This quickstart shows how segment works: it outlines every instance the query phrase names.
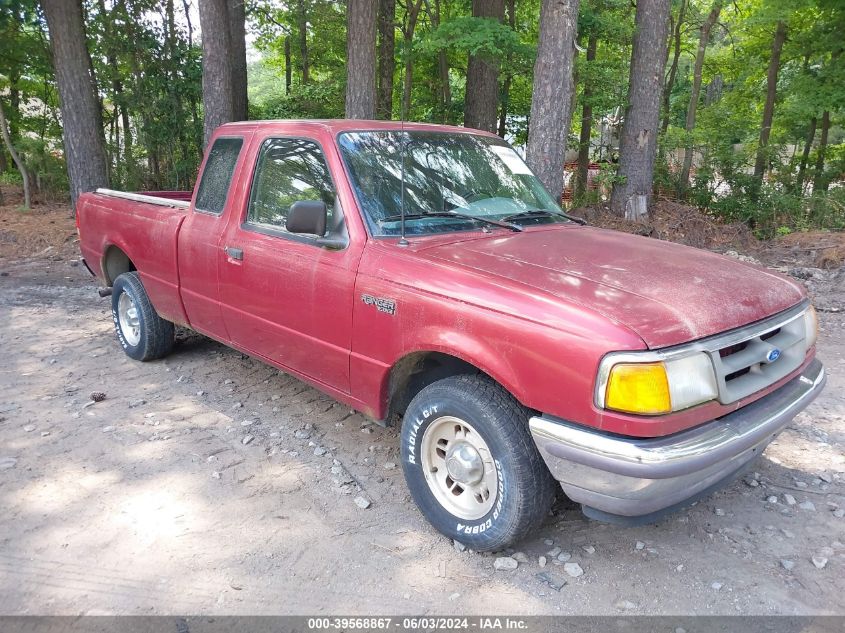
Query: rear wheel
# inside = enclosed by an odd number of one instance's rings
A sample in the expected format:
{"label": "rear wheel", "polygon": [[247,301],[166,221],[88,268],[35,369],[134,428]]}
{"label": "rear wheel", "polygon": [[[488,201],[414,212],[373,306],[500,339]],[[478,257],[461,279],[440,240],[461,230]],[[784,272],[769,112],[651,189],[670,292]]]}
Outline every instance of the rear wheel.
{"label": "rear wheel", "polygon": [[539,525],[547,514],[554,498],[555,484],[535,446],[527,425],[528,411],[499,385],[484,376],[462,375],[439,380],[425,387],[410,403],[403,419],[402,444],[403,471],[412,496],[426,518],[437,530],[477,551],[492,551],[502,549],[518,541]]}
{"label": "rear wheel", "polygon": [[126,354],[136,360],[145,361],[158,359],[169,354],[173,347],[175,338],[175,329],[172,323],[161,318],[152,305],[137,272],[133,271],[119,275],[115,281],[112,291],[112,314],[117,337]]}

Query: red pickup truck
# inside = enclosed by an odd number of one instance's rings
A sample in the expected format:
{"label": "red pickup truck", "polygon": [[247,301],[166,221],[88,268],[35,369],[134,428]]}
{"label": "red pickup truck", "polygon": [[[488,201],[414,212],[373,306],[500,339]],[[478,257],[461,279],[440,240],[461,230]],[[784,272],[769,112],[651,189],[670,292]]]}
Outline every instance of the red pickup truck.
{"label": "red pickup truck", "polygon": [[175,324],[188,327],[297,376],[377,421],[401,420],[401,452],[404,475],[413,498],[436,529],[476,550],[498,550],[522,538],[547,515],[558,483],[589,517],[623,523],[646,522],[704,495],[738,475],[822,388],[826,375],[815,355],[817,317],[800,285],[756,266],[679,245],[590,227],[563,213],[512,147],[494,135],[454,127],[362,121],[269,121],[226,124],[213,135],[194,193],[160,192],[143,195],[104,190],[80,196],[77,215],[83,257],[110,294],[117,338],[128,356],[143,361],[162,357],[173,349]]}

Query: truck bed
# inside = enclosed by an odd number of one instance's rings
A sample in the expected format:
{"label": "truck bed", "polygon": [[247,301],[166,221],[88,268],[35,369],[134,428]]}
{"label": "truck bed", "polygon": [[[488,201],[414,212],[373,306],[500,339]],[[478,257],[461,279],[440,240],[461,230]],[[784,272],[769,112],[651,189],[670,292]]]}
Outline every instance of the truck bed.
{"label": "truck bed", "polygon": [[132,260],[156,309],[162,317],[183,325],[187,320],[180,300],[177,245],[179,231],[189,209],[191,192],[161,191],[145,193],[124,192],[98,188],[96,192],[82,194],[77,205],[77,223],[81,230],[80,246],[86,262],[107,287],[115,281],[109,271],[110,263],[125,253],[131,253]]}

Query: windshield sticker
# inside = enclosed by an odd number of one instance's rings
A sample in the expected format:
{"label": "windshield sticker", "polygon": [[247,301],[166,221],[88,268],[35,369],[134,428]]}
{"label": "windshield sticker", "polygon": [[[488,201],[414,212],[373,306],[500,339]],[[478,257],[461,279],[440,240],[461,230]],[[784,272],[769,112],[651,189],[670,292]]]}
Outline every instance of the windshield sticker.
{"label": "windshield sticker", "polygon": [[518,154],[512,148],[505,146],[491,145],[490,148],[505,164],[513,174],[523,174],[530,175],[531,171]]}

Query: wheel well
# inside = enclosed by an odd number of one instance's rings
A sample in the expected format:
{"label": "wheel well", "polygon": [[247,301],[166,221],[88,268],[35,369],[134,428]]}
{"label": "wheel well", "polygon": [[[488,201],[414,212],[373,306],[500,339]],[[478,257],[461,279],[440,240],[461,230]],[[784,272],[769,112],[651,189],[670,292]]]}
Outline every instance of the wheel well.
{"label": "wheel well", "polygon": [[121,274],[126,272],[135,271],[136,267],[126,254],[118,246],[110,246],[107,250],[103,259],[103,272],[105,277],[105,281],[108,286],[112,286],[116,278]]}
{"label": "wheel well", "polygon": [[401,358],[391,369],[389,382],[388,421],[403,414],[410,402],[417,393],[430,384],[438,380],[451,376],[463,374],[484,374],[481,370],[470,363],[456,357],[441,352],[417,352]]}

